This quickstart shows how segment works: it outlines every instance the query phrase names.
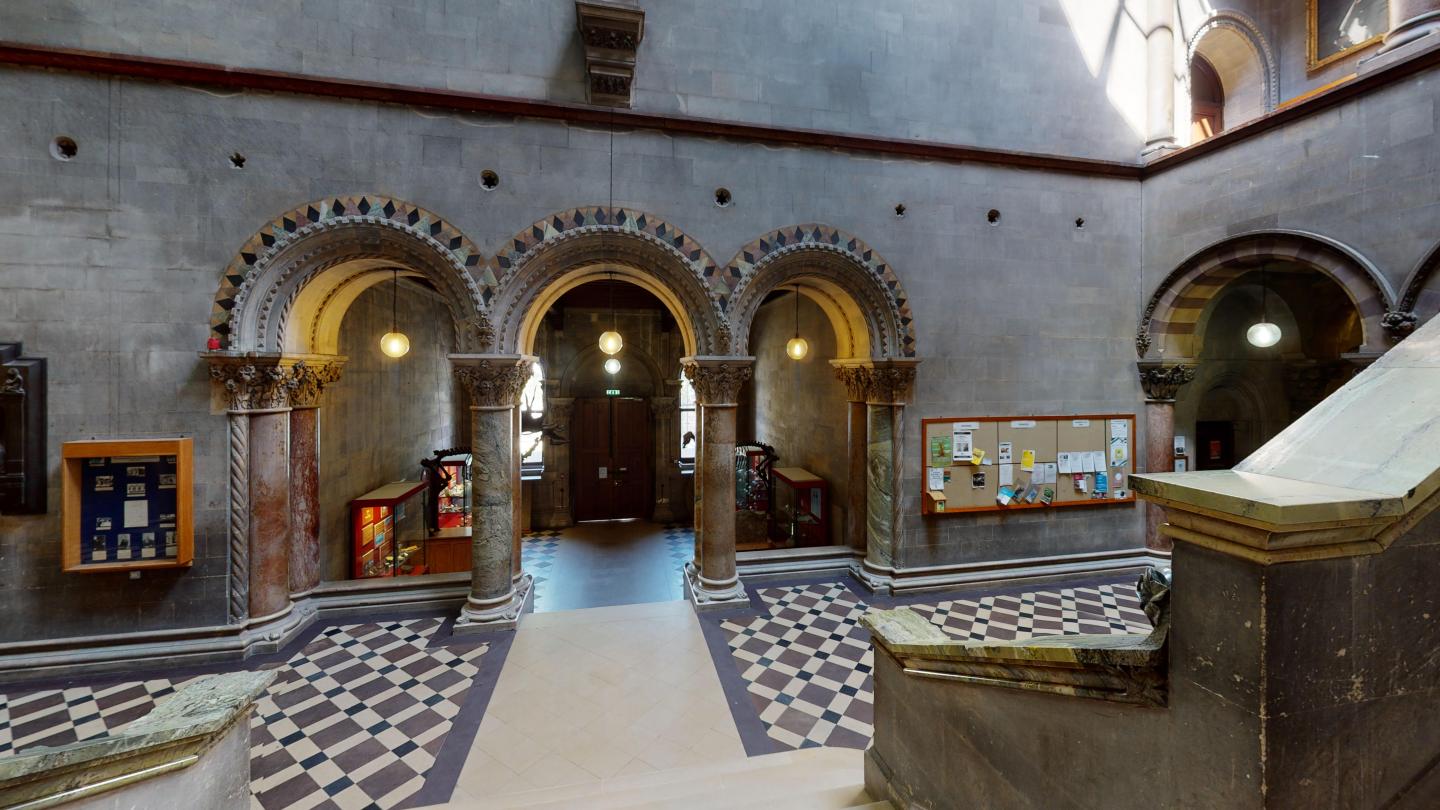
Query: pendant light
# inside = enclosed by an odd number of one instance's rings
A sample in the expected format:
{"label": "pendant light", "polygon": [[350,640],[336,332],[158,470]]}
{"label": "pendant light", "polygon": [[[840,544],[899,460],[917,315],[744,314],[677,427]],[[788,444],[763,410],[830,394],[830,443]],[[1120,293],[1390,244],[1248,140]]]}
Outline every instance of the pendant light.
{"label": "pendant light", "polygon": [[808,353],[808,342],[799,335],[798,321],[799,311],[799,289],[797,284],[794,290],[795,303],[794,314],[794,337],[787,342],[786,351],[789,357],[797,361],[803,359]]}
{"label": "pendant light", "polygon": [[612,357],[605,360],[603,366],[606,372],[612,375],[618,374],[621,368],[621,364],[619,360],[613,357]]}
{"label": "pendant light", "polygon": [[[614,300],[613,274],[607,273],[607,278],[610,282],[610,288],[609,292],[612,323],[611,329],[605,332],[600,336],[598,345],[601,351],[607,355],[616,355],[623,347],[623,340],[617,329]],[[612,218],[614,209],[613,202],[613,162],[614,158],[613,137],[613,112],[610,119],[609,136],[609,176],[608,209]],[[605,367],[609,371],[609,360]],[[618,361],[614,362],[618,371]]]}
{"label": "pendant light", "polygon": [[399,331],[397,317],[398,270],[392,270],[392,325],[391,330],[382,336],[380,343],[382,352],[391,358],[400,358],[409,352],[410,344],[407,336]]}
{"label": "pendant light", "polygon": [[1262,266],[1262,298],[1261,319],[1247,330],[1246,337],[1249,343],[1258,348],[1268,348],[1277,344],[1281,337],[1281,331],[1278,325],[1268,320],[1266,309],[1266,300],[1268,296],[1268,286],[1265,275],[1265,271]]}

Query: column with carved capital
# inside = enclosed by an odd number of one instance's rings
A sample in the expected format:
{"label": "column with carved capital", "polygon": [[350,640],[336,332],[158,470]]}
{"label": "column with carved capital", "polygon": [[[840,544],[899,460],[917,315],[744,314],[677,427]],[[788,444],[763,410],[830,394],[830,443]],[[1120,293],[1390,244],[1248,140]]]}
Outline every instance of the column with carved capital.
{"label": "column with carved capital", "polygon": [[835,361],[842,379],[858,395],[863,395],[866,406],[865,557],[861,564],[852,566],[852,573],[872,590],[881,593],[890,593],[899,559],[902,531],[902,491],[904,431],[904,408],[913,388],[918,358]]}
{"label": "column with carved capital", "polygon": [[736,572],[735,477],[736,408],[740,388],[752,375],[754,357],[706,356],[682,358],[682,368],[695,389],[699,414],[699,430],[696,468],[696,558],[686,566],[687,596],[698,609],[745,604],[749,600]]}
{"label": "column with carved capital", "polygon": [[842,537],[850,548],[864,553],[867,546],[867,472],[868,434],[867,425],[868,413],[867,400],[870,375],[867,369],[848,360],[832,360],[831,364],[847,392],[847,502],[845,506],[845,524],[842,528]]}
{"label": "column with carved capital", "polygon": [[290,401],[297,382],[292,370],[298,361],[276,354],[210,352],[200,355],[209,363],[209,372],[223,398],[229,422],[229,612],[231,623],[257,624],[280,617],[291,608],[289,565],[291,532],[289,433]]}
{"label": "column with carved capital", "polygon": [[472,435],[472,564],[470,593],[453,630],[458,634],[515,626],[528,596],[531,579],[526,573],[516,576],[513,554],[516,526],[515,500],[520,497],[515,441],[515,413],[534,358],[520,355],[453,355],[448,356],[455,374],[470,396]]}
{"label": "column with carved capital", "polygon": [[[1194,379],[1197,368],[1189,364],[1163,364],[1159,361],[1140,361],[1138,365],[1140,382],[1146,398],[1145,413],[1146,437],[1144,472],[1171,472],[1174,466],[1174,414],[1176,393],[1180,387]],[[1145,538],[1147,548],[1163,551],[1171,550],[1171,541],[1160,534],[1159,527],[1164,521],[1164,508],[1152,502],[1146,504],[1146,527]]]}
{"label": "column with carved capital", "polygon": [[339,380],[346,358],[338,356],[313,355],[301,358],[290,370],[293,377],[289,416],[291,539],[289,546],[289,586],[292,600],[305,595],[319,585],[321,560],[319,490],[319,413],[321,396],[326,386]]}

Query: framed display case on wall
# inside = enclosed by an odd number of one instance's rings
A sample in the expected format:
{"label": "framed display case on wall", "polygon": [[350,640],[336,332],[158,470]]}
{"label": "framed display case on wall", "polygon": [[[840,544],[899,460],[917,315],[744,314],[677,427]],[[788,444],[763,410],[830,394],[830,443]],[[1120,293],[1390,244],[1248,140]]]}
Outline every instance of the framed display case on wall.
{"label": "framed display case on wall", "polygon": [[423,520],[423,501],[426,484],[421,482],[400,481],[382,486],[350,501],[353,552],[352,561],[352,575],[355,579],[424,574],[428,572],[425,562],[425,528]]}
{"label": "framed display case on wall", "polygon": [[1307,0],[1307,69],[1314,71],[1361,50],[1381,42],[1389,27],[1389,0]]}
{"label": "framed display case on wall", "polygon": [[193,562],[193,450],[191,438],[68,442],[62,444],[62,565],[66,572],[92,572],[187,567]]}

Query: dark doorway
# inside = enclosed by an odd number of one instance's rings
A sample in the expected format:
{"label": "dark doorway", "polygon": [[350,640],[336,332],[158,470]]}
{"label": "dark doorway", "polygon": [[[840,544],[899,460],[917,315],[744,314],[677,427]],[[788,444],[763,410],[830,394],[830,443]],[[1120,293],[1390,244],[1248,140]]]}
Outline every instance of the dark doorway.
{"label": "dark doorway", "polygon": [[1200,470],[1229,469],[1235,465],[1234,453],[1235,425],[1229,421],[1196,421],[1196,469]]}
{"label": "dark doorway", "polygon": [[652,504],[651,433],[649,402],[641,398],[606,397],[576,399],[572,430],[573,474],[576,520],[649,519]]}
{"label": "dark doorway", "polygon": [[1192,142],[1198,142],[1221,132],[1224,128],[1223,112],[1225,103],[1223,86],[1217,72],[1207,60],[1197,54],[1191,62]]}

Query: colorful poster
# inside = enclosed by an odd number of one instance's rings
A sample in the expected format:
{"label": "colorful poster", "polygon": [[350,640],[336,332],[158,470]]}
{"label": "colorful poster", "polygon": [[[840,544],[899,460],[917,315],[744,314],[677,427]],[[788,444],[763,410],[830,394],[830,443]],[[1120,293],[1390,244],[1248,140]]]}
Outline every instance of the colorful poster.
{"label": "colorful poster", "polygon": [[1033,471],[1035,464],[1035,454],[1034,450],[1028,449],[1022,450],[1020,468],[1024,471]]}
{"label": "colorful poster", "polygon": [[962,430],[958,426],[954,429],[952,438],[953,446],[952,460],[964,463],[970,463],[973,457],[974,446],[973,441],[973,433],[969,430]]}

